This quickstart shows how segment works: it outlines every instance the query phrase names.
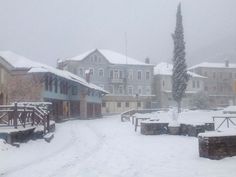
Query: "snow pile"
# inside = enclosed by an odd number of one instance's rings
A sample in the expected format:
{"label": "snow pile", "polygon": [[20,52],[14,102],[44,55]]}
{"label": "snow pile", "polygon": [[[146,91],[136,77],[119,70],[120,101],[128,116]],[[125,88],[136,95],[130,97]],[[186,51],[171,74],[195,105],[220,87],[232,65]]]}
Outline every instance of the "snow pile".
{"label": "snow pile", "polygon": [[197,136],[204,137],[214,137],[229,136],[236,136],[236,128],[232,128],[230,129],[226,129],[222,131],[215,131],[209,132],[201,133]]}
{"label": "snow pile", "polygon": [[[213,116],[218,116],[222,115],[222,111],[218,111],[202,110],[183,110],[178,116],[178,122],[181,123],[189,124],[194,125],[200,125],[206,123],[212,123],[213,121],[212,115]],[[143,114],[135,114],[134,116],[142,118],[159,119],[160,122],[167,122],[169,123],[173,122],[173,111],[172,109],[166,112],[164,111],[159,111],[151,113]]]}
{"label": "snow pile", "polygon": [[4,139],[0,139],[0,151],[4,151],[8,150],[11,146],[9,144],[8,145]]}

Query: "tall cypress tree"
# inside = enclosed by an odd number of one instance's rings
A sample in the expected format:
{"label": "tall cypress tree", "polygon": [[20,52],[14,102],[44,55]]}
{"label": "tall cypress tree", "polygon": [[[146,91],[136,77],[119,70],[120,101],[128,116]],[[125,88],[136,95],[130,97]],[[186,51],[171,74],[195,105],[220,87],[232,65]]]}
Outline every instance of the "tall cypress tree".
{"label": "tall cypress tree", "polygon": [[189,76],[187,72],[187,67],[185,57],[185,49],[184,34],[182,21],[181,8],[181,4],[179,4],[177,9],[176,20],[176,26],[174,34],[172,34],[173,41],[174,43],[173,61],[173,65],[172,84],[172,93],[173,99],[177,102],[178,108],[178,112],[181,112],[181,102],[184,95],[187,87],[187,83],[189,79]]}

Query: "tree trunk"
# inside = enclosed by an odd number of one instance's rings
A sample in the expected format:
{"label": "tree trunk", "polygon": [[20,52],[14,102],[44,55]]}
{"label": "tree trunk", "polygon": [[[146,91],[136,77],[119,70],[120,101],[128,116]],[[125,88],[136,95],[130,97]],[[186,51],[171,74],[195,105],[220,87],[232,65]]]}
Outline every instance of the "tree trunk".
{"label": "tree trunk", "polygon": [[178,109],[178,113],[182,112],[181,111],[181,101],[178,101],[177,104]]}

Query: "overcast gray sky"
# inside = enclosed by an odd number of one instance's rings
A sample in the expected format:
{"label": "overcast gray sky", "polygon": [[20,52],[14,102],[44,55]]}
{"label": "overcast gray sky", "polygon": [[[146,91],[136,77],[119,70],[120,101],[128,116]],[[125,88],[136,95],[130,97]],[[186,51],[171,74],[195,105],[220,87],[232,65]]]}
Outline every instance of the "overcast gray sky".
{"label": "overcast gray sky", "polygon": [[[0,50],[10,50],[25,56],[33,60],[40,61],[55,66],[57,58],[62,58],[71,57],[94,48],[104,48],[113,50],[118,52],[125,53],[125,32],[127,33],[128,47],[128,55],[134,58],[141,60],[148,56],[154,64],[163,61],[171,61],[173,45],[171,34],[174,30],[175,24],[175,17],[177,5],[180,0],[0,0]],[[236,0],[182,0],[182,11],[185,34],[186,47],[187,58],[189,65],[195,64],[205,60],[214,61],[222,61],[227,58],[236,63]]]}

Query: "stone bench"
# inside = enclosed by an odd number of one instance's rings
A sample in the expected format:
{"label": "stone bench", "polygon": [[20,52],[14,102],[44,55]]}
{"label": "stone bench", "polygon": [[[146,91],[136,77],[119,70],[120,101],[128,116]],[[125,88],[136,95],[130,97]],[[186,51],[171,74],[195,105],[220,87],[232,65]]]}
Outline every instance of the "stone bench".
{"label": "stone bench", "polygon": [[236,132],[233,134],[221,132],[209,132],[207,133],[203,133],[199,134],[198,138],[199,144],[199,156],[211,159],[223,159],[221,158],[236,156]]}

